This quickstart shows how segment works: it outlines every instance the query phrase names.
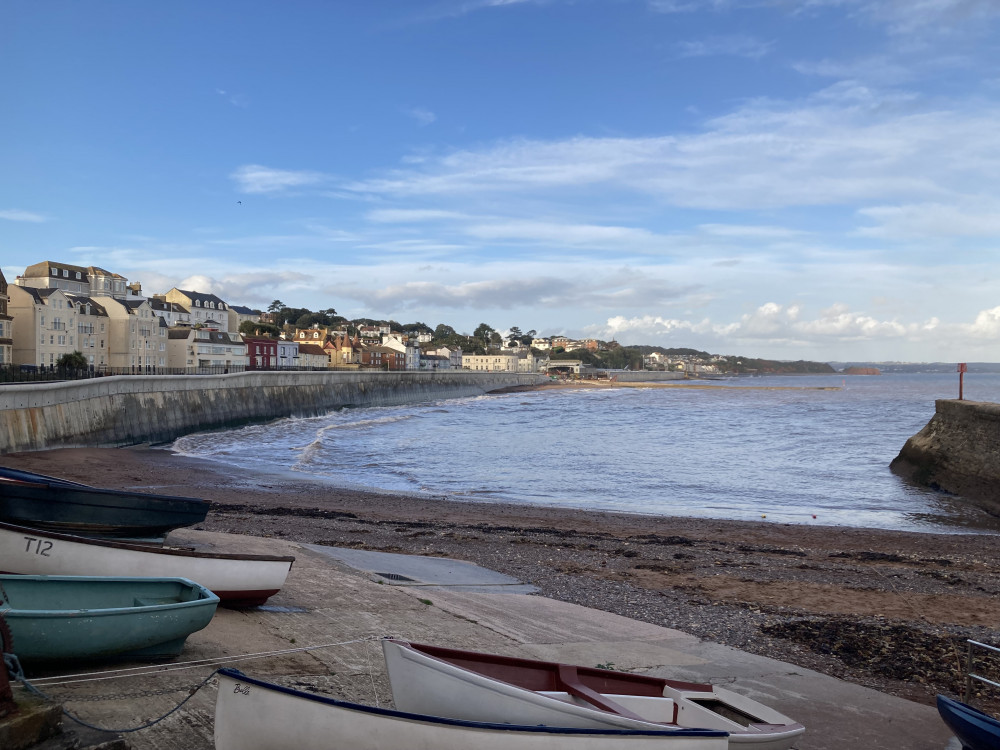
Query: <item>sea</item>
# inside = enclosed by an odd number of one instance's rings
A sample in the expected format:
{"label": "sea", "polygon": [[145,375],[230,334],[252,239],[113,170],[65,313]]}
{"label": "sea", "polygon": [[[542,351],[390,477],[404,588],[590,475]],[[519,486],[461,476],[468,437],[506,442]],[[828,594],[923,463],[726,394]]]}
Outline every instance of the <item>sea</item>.
{"label": "sea", "polygon": [[[285,419],[233,430],[186,435],[169,446],[172,451],[258,472],[296,473],[340,487],[422,495],[471,502],[499,502],[655,515],[947,533],[1000,533],[1000,520],[967,500],[911,484],[890,473],[889,464],[907,441],[933,417],[936,399],[958,397],[958,374],[908,373],[873,376],[777,376],[689,382],[705,387],[567,389],[478,396],[385,407],[341,409],[319,417]],[[967,373],[963,396],[968,400],[1000,402],[1000,373]]]}

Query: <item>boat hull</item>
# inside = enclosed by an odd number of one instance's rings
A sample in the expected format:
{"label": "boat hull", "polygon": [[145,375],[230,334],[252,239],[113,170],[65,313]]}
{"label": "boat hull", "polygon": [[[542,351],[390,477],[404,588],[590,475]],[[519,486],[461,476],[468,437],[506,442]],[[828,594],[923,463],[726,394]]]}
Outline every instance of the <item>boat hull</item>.
{"label": "boat hull", "polygon": [[215,717],[215,750],[269,750],[290,746],[298,750],[480,750],[701,750],[725,750],[728,741],[725,733],[705,730],[689,730],[679,733],[650,730],[588,730],[473,722],[419,715],[343,702],[253,679],[233,670],[219,670],[219,688]]}
{"label": "boat hull", "polygon": [[174,529],[203,522],[211,505],[202,499],[103,489],[39,474],[0,467],[0,521],[74,534],[117,537],[151,537],[162,536]]}
{"label": "boat hull", "polygon": [[962,702],[938,695],[936,700],[939,713],[942,719],[959,740],[965,750],[995,750],[1000,747],[1000,721]]}
{"label": "boat hull", "polygon": [[136,577],[178,577],[193,580],[210,590],[219,597],[223,605],[231,607],[250,607],[264,603],[270,596],[279,592],[295,558],[287,556],[219,554],[125,543],[112,540],[86,538],[0,523],[0,573],[39,575],[69,575],[116,576],[125,571]]}
{"label": "boat hull", "polygon": [[11,631],[13,651],[23,663],[71,660],[138,659],[156,660],[178,656],[188,635],[207,626],[215,612],[220,599],[200,585],[184,578],[155,578],[0,575],[0,610]]}
{"label": "boat hull", "polygon": [[707,685],[524,659],[516,659],[386,639],[382,644],[396,708],[405,711],[481,721],[527,723],[561,727],[674,729],[699,727],[728,731],[730,746],[746,750],[788,750],[805,730],[803,726],[764,705],[733,692]]}

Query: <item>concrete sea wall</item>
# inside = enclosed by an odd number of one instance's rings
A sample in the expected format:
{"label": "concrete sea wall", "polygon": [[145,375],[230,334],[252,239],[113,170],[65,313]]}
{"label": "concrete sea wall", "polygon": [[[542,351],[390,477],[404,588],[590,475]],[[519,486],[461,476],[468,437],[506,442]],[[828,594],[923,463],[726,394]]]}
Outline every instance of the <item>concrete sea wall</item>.
{"label": "concrete sea wall", "polygon": [[916,483],[981,501],[993,512],[1000,512],[1000,404],[959,400],[937,400],[934,416],[922,430],[908,440],[890,466],[893,472]]}
{"label": "concrete sea wall", "polygon": [[384,406],[444,398],[475,396],[506,387],[544,381],[545,377],[531,374],[471,372],[467,371],[317,372],[249,372],[219,375],[118,376],[66,382],[0,386],[0,454],[60,447],[113,447],[169,441],[184,434],[202,430],[226,428],[288,416],[313,417],[341,407]]}

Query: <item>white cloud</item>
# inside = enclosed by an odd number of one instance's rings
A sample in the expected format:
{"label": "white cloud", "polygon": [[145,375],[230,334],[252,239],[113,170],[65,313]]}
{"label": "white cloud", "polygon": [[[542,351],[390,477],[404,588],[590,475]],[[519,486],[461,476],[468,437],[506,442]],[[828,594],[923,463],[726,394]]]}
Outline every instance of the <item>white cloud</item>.
{"label": "white cloud", "polygon": [[9,209],[5,210],[0,210],[0,219],[11,221],[37,223],[46,222],[48,219],[43,215],[36,213],[18,209]]}
{"label": "white cloud", "polygon": [[996,341],[1000,336],[1000,307],[994,307],[994,308],[980,312],[970,327],[970,335],[980,338]]}
{"label": "white cloud", "polygon": [[327,180],[326,176],[316,172],[308,171],[295,171],[274,169],[260,165],[253,164],[242,166],[235,170],[230,176],[234,181],[239,192],[250,194],[279,193],[294,188],[320,184]]}

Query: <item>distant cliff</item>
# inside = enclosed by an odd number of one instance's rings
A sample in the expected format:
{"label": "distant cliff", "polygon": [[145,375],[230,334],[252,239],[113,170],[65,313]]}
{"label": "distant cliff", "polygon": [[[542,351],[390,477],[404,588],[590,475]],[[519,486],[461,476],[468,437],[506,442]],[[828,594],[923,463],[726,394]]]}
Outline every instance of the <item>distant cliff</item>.
{"label": "distant cliff", "polygon": [[1000,404],[957,400],[937,400],[935,414],[923,429],[908,440],[890,466],[894,473],[921,485],[984,501],[992,512],[1000,513]]}
{"label": "distant cliff", "polygon": [[873,367],[867,367],[853,366],[842,370],[843,374],[852,375],[881,375],[881,371],[877,368]]}

